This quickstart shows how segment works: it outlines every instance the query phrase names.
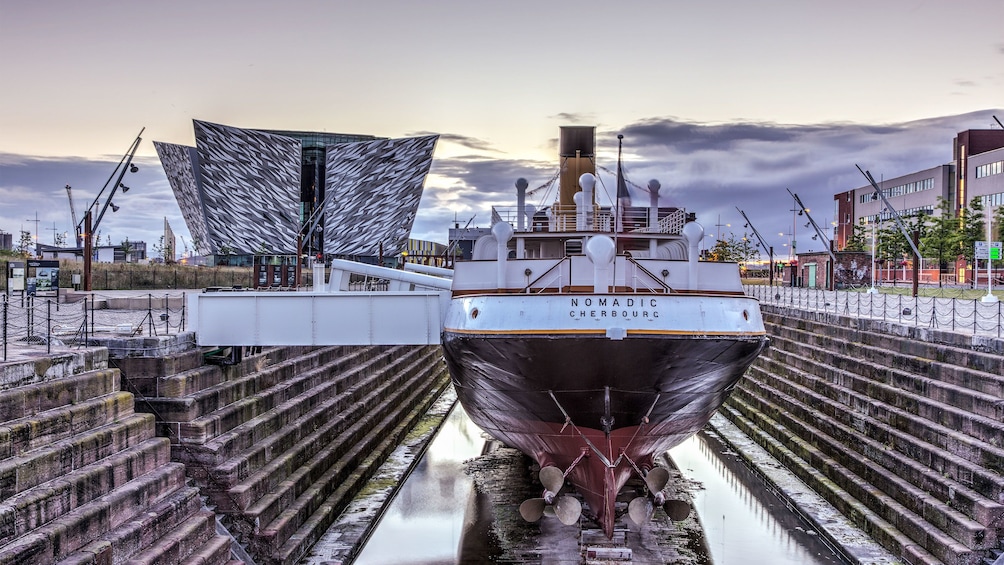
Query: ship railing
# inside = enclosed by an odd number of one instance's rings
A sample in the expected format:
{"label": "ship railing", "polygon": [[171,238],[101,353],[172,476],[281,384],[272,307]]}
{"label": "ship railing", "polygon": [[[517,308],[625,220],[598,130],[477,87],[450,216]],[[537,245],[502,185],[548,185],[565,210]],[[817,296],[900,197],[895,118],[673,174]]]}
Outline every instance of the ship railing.
{"label": "ship railing", "polygon": [[563,289],[562,282],[565,271],[564,264],[569,263],[568,268],[570,271],[570,258],[566,257],[561,259],[532,281],[528,282],[526,286],[519,293],[531,293],[533,288],[537,286],[536,294],[542,294],[549,289],[556,289],[559,294]]}
{"label": "ship railing", "polygon": [[369,275],[351,274],[347,289],[349,291],[365,291],[369,292],[376,291],[387,291],[390,287],[390,281],[385,278],[372,277]]}
{"label": "ship railing", "polygon": [[[634,293],[639,292],[639,287],[644,285],[648,292],[655,293],[669,293],[674,292],[670,286],[642,265],[629,256],[625,256],[626,261],[635,267],[632,277]],[[657,284],[653,287],[647,283],[651,281]],[[639,277],[639,272],[645,275],[644,277]]]}
{"label": "ship railing", "polygon": [[[646,207],[625,207],[620,209],[595,205],[588,212],[587,223],[590,227],[586,231],[601,233],[613,233],[620,226],[620,232],[674,234],[680,234],[685,223],[686,214],[683,209],[660,209],[661,218],[655,223],[651,223],[651,210]],[[542,231],[558,232],[583,231],[578,229],[577,207],[573,205],[554,204],[546,209],[524,217],[524,232]],[[514,207],[508,208],[492,207],[492,216],[495,221],[505,221],[518,228],[519,211]],[[619,214],[620,222],[616,221]]]}
{"label": "ship railing", "polygon": [[661,218],[655,226],[650,226],[632,231],[639,233],[658,233],[677,234],[682,233],[682,229],[685,223],[685,219],[686,215],[684,210],[680,209],[672,212]]}

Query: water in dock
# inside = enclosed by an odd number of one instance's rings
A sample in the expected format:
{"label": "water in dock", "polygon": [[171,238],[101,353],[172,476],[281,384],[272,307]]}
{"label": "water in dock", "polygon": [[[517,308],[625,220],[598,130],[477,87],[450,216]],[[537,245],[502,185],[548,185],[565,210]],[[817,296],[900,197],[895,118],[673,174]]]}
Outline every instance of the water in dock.
{"label": "water in dock", "polygon": [[[491,534],[490,512],[484,512],[481,498],[472,493],[474,484],[464,462],[481,456],[487,442],[480,429],[469,420],[458,404],[451,412],[424,455],[403,485],[354,563],[358,565],[408,564],[420,565],[485,562],[502,551],[496,536]],[[765,487],[764,483],[714,436],[701,433],[670,452],[685,478],[700,484],[693,491],[695,508],[704,527],[705,543],[716,565],[756,562],[783,564],[830,564],[843,562],[806,523]],[[581,563],[577,543],[564,543],[571,554],[559,561],[545,559],[534,562]],[[643,552],[636,551],[634,563],[649,563],[638,559]]]}
{"label": "water in dock", "polygon": [[686,478],[701,482],[703,488],[694,493],[694,503],[703,525],[708,547],[715,565],[744,564],[752,562],[761,563],[800,565],[840,564],[844,562],[803,519],[790,510],[782,499],[773,493],[756,474],[713,434],[699,433],[671,451],[671,457]]}

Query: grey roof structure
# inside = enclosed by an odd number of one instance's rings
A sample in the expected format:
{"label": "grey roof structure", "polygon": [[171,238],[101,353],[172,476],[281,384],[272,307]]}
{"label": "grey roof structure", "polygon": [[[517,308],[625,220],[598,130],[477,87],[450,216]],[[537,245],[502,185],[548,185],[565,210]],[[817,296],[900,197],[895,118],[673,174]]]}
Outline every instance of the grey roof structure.
{"label": "grey roof structure", "polygon": [[[200,253],[220,253],[225,246],[233,253],[253,253],[263,247],[273,253],[294,253],[300,224],[302,141],[271,132],[238,128],[194,120],[196,147],[153,142],[192,237],[200,241]],[[405,250],[438,135],[412,138],[388,139],[325,146],[325,185],[329,193],[325,195],[324,248],[327,253],[339,255],[376,255],[381,245],[386,256]]]}

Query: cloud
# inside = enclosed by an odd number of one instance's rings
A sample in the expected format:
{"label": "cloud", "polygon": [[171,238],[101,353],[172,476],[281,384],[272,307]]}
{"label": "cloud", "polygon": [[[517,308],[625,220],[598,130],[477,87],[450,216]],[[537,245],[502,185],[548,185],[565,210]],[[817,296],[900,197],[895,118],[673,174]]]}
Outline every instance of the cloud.
{"label": "cloud", "polygon": [[[605,206],[614,194],[618,134],[623,134],[625,166],[634,203],[645,206],[649,196],[640,188],[653,178],[662,182],[661,204],[679,206],[696,213],[709,234],[743,233],[737,207],[743,209],[780,255],[788,238],[794,223],[797,239],[810,243],[803,222],[793,221],[793,201],[786,188],[798,194],[818,224],[826,227],[833,218],[833,194],[865,186],[867,182],[854,165],[870,171],[878,179],[889,179],[951,162],[953,137],[965,129],[985,129],[1000,110],[983,111],[894,124],[819,123],[815,124],[782,124],[763,122],[712,124],[666,117],[654,117],[597,132],[598,197]],[[554,160],[522,159],[479,138],[444,131],[437,153],[449,156],[435,157],[411,236],[446,243],[448,228],[455,223],[488,226],[492,206],[514,207],[516,178],[527,178],[532,189],[546,186],[558,169],[557,134],[552,140]],[[15,234],[22,228],[35,232],[35,212],[42,241],[52,241],[52,231],[73,233],[65,185],[71,184],[78,219],[109,178],[120,156],[96,160],[0,154],[0,229]],[[115,243],[125,239],[146,241],[150,247],[159,241],[166,216],[175,232],[191,240],[159,160],[152,157],[136,159],[141,171],[127,174],[124,182],[133,189],[113,199],[121,208],[118,213],[107,212],[99,229]],[[543,207],[554,201],[556,186],[536,190],[527,203]],[[587,115],[564,115],[570,123],[582,124]]]}
{"label": "cloud", "polygon": [[[91,160],[73,157],[65,158],[0,154],[0,199],[4,204],[0,209],[0,231],[18,234],[21,229],[37,234],[43,243],[53,243],[54,234],[68,233],[67,241],[72,241],[74,230],[69,198],[65,186],[70,185],[77,221],[82,222],[85,210],[92,206],[95,221],[103,208],[117,176],[112,175],[122,156]],[[104,243],[109,236],[115,245],[127,238],[133,241],[146,241],[149,251],[163,233],[163,223],[166,216],[175,232],[187,233],[180,211],[158,159],[154,157],[137,157],[133,162],[139,169],[137,173],[126,173],[121,182],[131,189],[124,193],[120,187],[112,200],[120,209],[116,213],[109,205],[97,228]],[[94,200],[107,184],[99,201]]]}
{"label": "cloud", "polygon": [[408,137],[434,135],[439,135],[441,142],[446,142],[477,151],[496,152],[500,151],[493,147],[489,142],[473,137],[456,134],[443,133],[420,131],[422,132],[414,132],[407,134]]}
{"label": "cloud", "polygon": [[[651,178],[661,181],[660,204],[683,207],[696,213],[708,232],[717,236],[720,223],[723,238],[730,230],[742,235],[739,208],[743,209],[764,235],[772,234],[776,252],[782,251],[790,233],[794,223],[796,238],[821,246],[809,239],[803,222],[792,221],[794,203],[786,188],[799,195],[818,224],[825,227],[833,220],[833,194],[866,186],[867,182],[855,165],[870,171],[877,178],[891,179],[952,161],[952,140],[959,131],[985,128],[992,110],[901,123],[883,124],[827,123],[794,125],[760,122],[712,124],[669,118],[648,118],[609,131],[597,130],[597,162],[599,168],[601,204],[609,204],[615,177],[609,171],[616,168],[617,134],[623,134],[625,165],[634,202],[643,206],[649,199],[643,188]],[[435,160],[413,235],[444,242],[446,230],[442,220],[452,223],[455,213],[462,223],[476,214],[475,225],[487,226],[492,205],[511,207],[515,204],[514,180],[525,176],[535,188],[551,178],[558,165],[556,138],[553,162],[525,161],[515,158],[490,160],[479,156]],[[570,122],[581,123],[577,116],[566,115]],[[538,200],[532,204],[542,206],[551,202]],[[799,249],[812,249],[804,244]]]}

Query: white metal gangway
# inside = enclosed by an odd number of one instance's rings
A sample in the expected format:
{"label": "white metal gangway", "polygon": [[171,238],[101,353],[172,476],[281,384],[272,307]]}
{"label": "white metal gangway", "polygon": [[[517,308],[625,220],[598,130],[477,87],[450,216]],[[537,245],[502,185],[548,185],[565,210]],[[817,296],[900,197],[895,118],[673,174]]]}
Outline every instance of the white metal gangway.
{"label": "white metal gangway", "polygon": [[[189,295],[188,306],[191,327],[195,330],[197,343],[201,346],[362,345],[427,345],[440,343],[443,322],[450,298],[452,270],[406,264],[406,271],[342,260],[333,260],[329,280],[325,284],[323,263],[314,266],[314,281],[322,281],[311,290],[296,292],[272,291],[239,291],[207,292]],[[349,291],[352,274],[379,281],[383,290]]]}

